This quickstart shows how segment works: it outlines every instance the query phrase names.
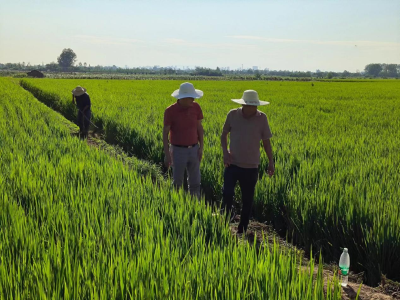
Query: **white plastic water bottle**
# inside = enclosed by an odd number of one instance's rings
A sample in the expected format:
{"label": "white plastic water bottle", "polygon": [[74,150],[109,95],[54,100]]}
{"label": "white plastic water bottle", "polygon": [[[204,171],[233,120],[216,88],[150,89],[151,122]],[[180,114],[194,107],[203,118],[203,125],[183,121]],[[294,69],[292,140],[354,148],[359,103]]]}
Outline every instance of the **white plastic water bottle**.
{"label": "white plastic water bottle", "polygon": [[340,257],[339,265],[340,271],[340,281],[342,286],[345,287],[347,286],[348,282],[348,276],[350,264],[350,257],[348,253],[348,249],[344,247],[343,252]]}

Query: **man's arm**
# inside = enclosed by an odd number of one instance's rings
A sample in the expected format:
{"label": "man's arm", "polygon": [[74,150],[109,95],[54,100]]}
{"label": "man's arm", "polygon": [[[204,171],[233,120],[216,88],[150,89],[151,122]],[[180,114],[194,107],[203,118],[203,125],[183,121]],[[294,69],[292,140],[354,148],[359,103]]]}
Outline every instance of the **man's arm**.
{"label": "man's arm", "polygon": [[169,153],[169,138],[170,126],[164,125],[163,130],[163,142],[164,152],[165,154]]}
{"label": "man's arm", "polygon": [[198,120],[197,122],[197,126],[198,140],[200,145],[198,153],[199,161],[203,160],[202,159],[203,150],[204,144],[204,130],[202,124],[202,120]]}
{"label": "man's arm", "polygon": [[231,164],[232,160],[232,157],[230,151],[228,151],[228,146],[227,137],[231,130],[230,121],[230,113],[228,113],[227,117],[224,124],[221,136],[221,145],[223,152],[223,154],[224,166],[227,167]]}
{"label": "man's arm", "polygon": [[228,131],[224,130],[223,131],[221,135],[221,145],[223,150],[223,154],[224,166],[227,167],[232,163],[232,156],[230,152],[228,151],[227,146],[227,137],[229,133]]}
{"label": "man's arm", "polygon": [[202,120],[198,120],[197,122],[197,126],[198,140],[200,144],[200,149],[203,149],[204,143],[204,130],[202,124]]}
{"label": "man's arm", "polygon": [[272,147],[271,144],[270,139],[265,139],[267,140],[263,140],[263,146],[266,153],[269,161],[268,168],[267,172],[270,177],[274,174],[275,169],[274,164]]}
{"label": "man's arm", "polygon": [[227,152],[228,154],[227,143],[227,137],[229,133],[230,132],[228,132],[224,130],[223,129],[221,136],[221,144],[224,156]]}
{"label": "man's arm", "polygon": [[84,99],[82,100],[84,101],[83,104],[85,105],[82,111],[83,112],[84,112],[88,109],[90,108],[91,103],[89,95],[86,95]]}
{"label": "man's arm", "polygon": [[165,165],[167,168],[171,165],[172,161],[171,156],[169,149],[169,138],[170,126],[166,125],[164,125],[163,130],[163,145],[165,157],[164,161]]}

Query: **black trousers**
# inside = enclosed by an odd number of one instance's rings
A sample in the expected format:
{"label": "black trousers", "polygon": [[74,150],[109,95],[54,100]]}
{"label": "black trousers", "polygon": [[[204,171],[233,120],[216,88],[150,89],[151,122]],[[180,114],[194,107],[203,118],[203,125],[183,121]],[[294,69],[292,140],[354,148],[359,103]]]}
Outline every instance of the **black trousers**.
{"label": "black trousers", "polygon": [[234,193],[235,188],[237,181],[239,181],[242,197],[242,206],[241,217],[238,229],[246,231],[247,229],[250,218],[253,201],[254,199],[255,187],[258,180],[258,168],[242,168],[235,165],[231,165],[225,169],[224,174],[223,197],[223,203],[222,207],[224,211],[227,215],[227,217],[232,214],[232,209]]}
{"label": "black trousers", "polygon": [[91,115],[91,113],[90,108],[83,113],[79,110],[78,112],[77,119],[77,123],[80,129],[80,134],[84,136],[87,136],[89,130]]}

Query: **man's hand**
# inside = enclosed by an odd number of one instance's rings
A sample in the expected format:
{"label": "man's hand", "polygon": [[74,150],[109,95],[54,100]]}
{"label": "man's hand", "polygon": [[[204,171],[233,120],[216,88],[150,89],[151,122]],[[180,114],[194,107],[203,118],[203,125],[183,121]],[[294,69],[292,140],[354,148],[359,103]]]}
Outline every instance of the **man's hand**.
{"label": "man's hand", "polygon": [[165,167],[168,168],[171,166],[172,166],[172,159],[171,154],[169,151],[165,154],[164,163]]}
{"label": "man's hand", "polygon": [[273,176],[275,171],[274,164],[273,162],[270,162],[267,169],[267,175],[268,173],[269,177],[272,177]]}
{"label": "man's hand", "polygon": [[232,156],[230,152],[229,151],[225,151],[227,152],[224,152],[223,156],[224,162],[224,166],[226,167],[230,166],[230,165],[232,162]]}
{"label": "man's hand", "polygon": [[198,156],[199,162],[201,162],[203,155],[203,149],[200,147],[199,146],[198,152]]}

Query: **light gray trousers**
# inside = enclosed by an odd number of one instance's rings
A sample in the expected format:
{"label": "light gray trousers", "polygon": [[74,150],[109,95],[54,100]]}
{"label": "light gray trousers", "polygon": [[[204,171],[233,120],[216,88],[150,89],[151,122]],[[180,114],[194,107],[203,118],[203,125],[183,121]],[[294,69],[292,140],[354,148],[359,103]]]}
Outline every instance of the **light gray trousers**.
{"label": "light gray trousers", "polygon": [[186,148],[178,147],[171,145],[170,149],[172,158],[173,180],[173,185],[178,188],[182,188],[184,181],[184,174],[187,169],[188,181],[188,186],[190,194],[200,199],[200,187],[201,183],[200,164],[198,157],[198,153],[199,145],[197,145],[192,148]]}

